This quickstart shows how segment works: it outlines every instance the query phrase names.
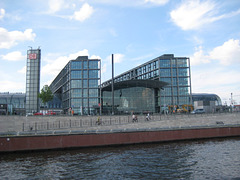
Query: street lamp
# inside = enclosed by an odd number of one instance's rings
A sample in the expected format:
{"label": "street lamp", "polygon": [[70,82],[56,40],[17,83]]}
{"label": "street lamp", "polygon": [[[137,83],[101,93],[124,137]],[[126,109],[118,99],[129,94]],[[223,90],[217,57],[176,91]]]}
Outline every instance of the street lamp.
{"label": "street lamp", "polygon": [[164,91],[164,115],[166,115],[166,110],[165,105],[166,107],[165,98],[165,89],[163,88],[160,89]]}

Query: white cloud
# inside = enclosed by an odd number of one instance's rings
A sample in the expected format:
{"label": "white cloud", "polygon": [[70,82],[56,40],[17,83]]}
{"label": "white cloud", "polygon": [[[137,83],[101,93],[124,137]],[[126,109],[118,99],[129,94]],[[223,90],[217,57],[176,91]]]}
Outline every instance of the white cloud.
{"label": "white cloud", "polygon": [[[235,94],[239,94],[239,90],[240,86],[239,82],[240,72],[233,68],[232,67],[240,65],[240,41],[238,40],[230,39],[222,44],[222,45],[214,48],[208,52],[203,51],[202,47],[197,48],[195,54],[191,57],[192,73],[192,87],[194,93],[200,92],[201,93],[215,93],[219,95],[223,101],[225,98],[224,102],[228,98],[231,92]],[[198,65],[201,64],[201,68],[196,67],[193,65]],[[213,64],[210,62],[219,62],[219,64]],[[228,65],[233,65],[229,69]],[[240,97],[239,100],[240,103]]]}
{"label": "white cloud", "polygon": [[[89,53],[87,49],[83,49],[85,50],[79,51],[76,53],[71,54],[67,56],[61,56],[53,60],[50,60],[48,56],[47,58],[48,60],[47,62],[49,63],[44,66],[43,67],[41,72],[43,76],[47,76],[49,75],[56,76],[64,67],[69,61],[69,60],[73,60],[77,58],[79,56],[89,56]],[[100,57],[95,55],[92,55],[90,59],[100,59]]]}
{"label": "white cloud", "polygon": [[79,11],[75,11],[73,16],[70,17],[70,19],[72,19],[82,22],[89,18],[93,13],[93,10],[94,12],[92,5],[91,7],[88,3],[84,3],[86,4],[83,4]]}
{"label": "white cloud", "polygon": [[1,8],[0,11],[0,20],[4,18],[5,14],[5,10]]}
{"label": "white cloud", "polygon": [[14,61],[20,61],[26,59],[26,55],[21,55],[23,54],[19,51],[15,51],[10,53],[9,53],[5,55],[1,55],[1,57],[3,60]]}
{"label": "white cloud", "polygon": [[194,53],[192,57],[190,57],[191,63],[191,65],[198,65],[203,63],[205,64],[210,62],[209,58],[206,54],[205,56],[201,46],[197,48],[196,47],[196,52]]}
{"label": "white cloud", "polygon": [[[124,57],[124,55],[119,53],[115,54],[114,55],[114,63],[121,63],[123,61]],[[110,65],[112,62],[112,55],[109,55],[106,59],[106,60]]]}
{"label": "white cloud", "polygon": [[168,3],[169,0],[144,0],[145,3],[150,3],[158,5],[163,5],[167,3]]}
{"label": "white cloud", "polygon": [[17,71],[17,72],[22,74],[26,74],[26,66],[23,67],[23,68]]}
{"label": "white cloud", "polygon": [[1,80],[3,81],[0,81],[1,86],[0,87],[0,92],[24,92],[25,90],[25,82],[20,82],[5,80]]}
{"label": "white cloud", "polygon": [[59,11],[65,7],[66,7],[66,5],[64,1],[65,0],[49,0],[48,2],[49,8],[49,12],[47,13],[55,13]]}
{"label": "white cloud", "polygon": [[0,49],[6,48],[7,49],[18,44],[18,42],[29,41],[34,41],[34,39],[36,36],[32,29],[27,29],[23,32],[19,31],[8,31],[4,28],[1,28],[0,26]]}
{"label": "white cloud", "polygon": [[[209,68],[197,70],[192,70],[192,92],[195,93],[214,93],[220,96],[223,102],[224,101],[230,97],[230,93],[236,94],[235,95],[240,93],[239,90],[240,87],[239,82],[240,73],[239,71],[231,70],[223,68],[217,68],[213,66],[212,68]],[[238,102],[240,103],[240,98],[238,98]]]}
{"label": "white cloud", "polygon": [[[102,82],[103,82],[111,78],[112,68],[112,55],[107,56],[104,60],[103,58],[102,65],[101,73],[102,75]],[[114,54],[114,64],[117,64],[123,62],[124,60],[125,55],[123,54],[118,53]]]}
{"label": "white cloud", "polygon": [[93,55],[89,58],[92,59],[101,59],[101,57],[96,55]]}
{"label": "white cloud", "polygon": [[195,0],[186,0],[176,9],[171,11],[170,14],[172,21],[183,30],[188,30],[197,29],[206,24],[225,18],[227,18],[240,14],[240,9],[234,12],[228,13],[229,14],[215,15],[218,13],[218,9],[217,4],[209,0],[205,1]]}
{"label": "white cloud", "polygon": [[198,28],[209,21],[209,18],[211,18],[211,13],[214,9],[215,8],[215,4],[210,1],[201,2],[198,0],[192,0],[190,1],[185,1],[176,9],[170,12],[170,15],[172,20],[175,24],[183,29],[183,30],[196,29]]}
{"label": "white cloud", "polygon": [[237,63],[240,64],[240,41],[238,40],[230,39],[221,46],[219,46],[213,49],[209,54],[211,59],[215,60],[219,60],[221,64],[225,65],[229,65],[233,63]]}
{"label": "white cloud", "polygon": [[240,41],[238,40],[231,39],[223,43],[223,45],[216,47],[212,50],[210,52],[204,53],[201,46],[198,48],[196,48],[197,51],[191,57],[191,65],[198,65],[204,63],[209,63],[215,60],[220,62],[220,64],[225,65],[230,65],[234,63],[235,64],[240,64]]}
{"label": "white cloud", "polygon": [[139,6],[145,7],[150,5],[151,6],[155,6],[164,5],[170,1],[168,0],[136,0],[132,1],[126,0],[99,0],[96,2],[104,4],[119,6],[124,7],[141,7]]}

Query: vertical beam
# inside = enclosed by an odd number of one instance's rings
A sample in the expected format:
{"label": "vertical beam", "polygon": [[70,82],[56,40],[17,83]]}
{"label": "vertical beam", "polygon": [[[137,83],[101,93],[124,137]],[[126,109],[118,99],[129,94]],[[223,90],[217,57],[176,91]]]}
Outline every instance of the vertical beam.
{"label": "vertical beam", "polygon": [[112,115],[114,115],[114,54],[112,54]]}
{"label": "vertical beam", "polygon": [[102,91],[101,78],[101,58],[100,60],[100,117],[102,114]]}
{"label": "vertical beam", "polygon": [[192,90],[191,77],[191,69],[190,62],[190,58],[188,58],[188,62],[189,72],[189,79],[190,93],[190,101],[189,99],[190,103],[188,104],[193,105],[192,96]]}

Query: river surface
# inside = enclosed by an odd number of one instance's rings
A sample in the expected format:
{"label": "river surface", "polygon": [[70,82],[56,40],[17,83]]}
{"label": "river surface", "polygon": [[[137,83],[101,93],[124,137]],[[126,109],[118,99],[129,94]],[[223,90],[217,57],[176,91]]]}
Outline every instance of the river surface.
{"label": "river surface", "polygon": [[225,139],[205,140],[175,142],[152,144],[144,144],[124,146],[120,146],[96,148],[87,148],[75,150],[50,151],[7,154],[0,154],[0,179],[86,179],[174,179],[215,179],[226,180],[230,179],[235,180],[240,179],[240,138],[229,138]]}

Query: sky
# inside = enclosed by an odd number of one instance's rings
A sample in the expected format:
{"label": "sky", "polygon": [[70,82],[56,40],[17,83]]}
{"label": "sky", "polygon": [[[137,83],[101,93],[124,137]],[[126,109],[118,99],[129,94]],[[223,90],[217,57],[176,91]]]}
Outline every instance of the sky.
{"label": "sky", "polygon": [[60,71],[69,61],[85,54],[91,58],[100,58],[102,69],[102,82],[111,78],[111,54],[114,54],[114,74],[118,75],[139,65],[164,54],[172,54],[176,57],[189,57],[191,64],[191,80],[193,93],[213,93],[219,95],[223,104],[229,104],[232,97],[235,104],[240,104],[240,0],[120,0],[15,0],[0,0],[0,92],[25,92],[26,84],[26,56],[27,50],[41,48],[41,87],[49,85]]}

